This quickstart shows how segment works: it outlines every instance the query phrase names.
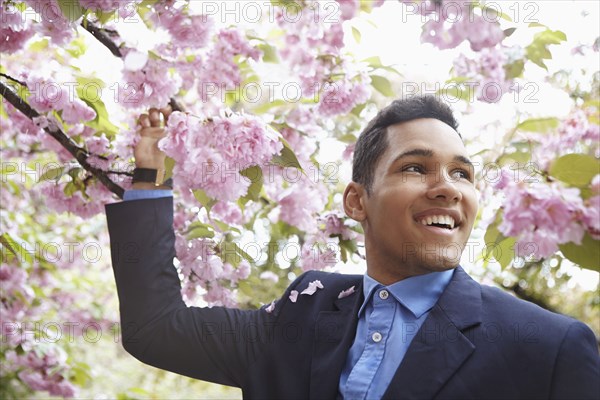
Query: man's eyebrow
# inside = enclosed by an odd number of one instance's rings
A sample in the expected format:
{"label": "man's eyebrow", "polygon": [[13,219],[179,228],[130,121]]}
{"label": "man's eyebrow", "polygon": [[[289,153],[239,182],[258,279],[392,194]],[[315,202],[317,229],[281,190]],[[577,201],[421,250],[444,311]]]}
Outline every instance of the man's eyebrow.
{"label": "man's eyebrow", "polygon": [[470,159],[464,156],[458,155],[454,157],[454,161],[466,164],[473,168],[474,166]]}
{"label": "man's eyebrow", "polygon": [[[393,163],[395,163],[402,159],[411,156],[431,157],[435,154],[433,150],[429,149],[415,148],[417,149],[412,149],[404,152],[399,155],[395,158]],[[473,164],[470,159],[461,155],[457,155],[452,159],[456,162],[466,164],[473,168]]]}
{"label": "man's eyebrow", "polygon": [[404,152],[399,155],[394,159],[393,163],[395,163],[403,158],[405,158],[411,156],[417,156],[432,157],[434,153],[432,150],[428,149],[423,149],[418,148],[410,150]]}

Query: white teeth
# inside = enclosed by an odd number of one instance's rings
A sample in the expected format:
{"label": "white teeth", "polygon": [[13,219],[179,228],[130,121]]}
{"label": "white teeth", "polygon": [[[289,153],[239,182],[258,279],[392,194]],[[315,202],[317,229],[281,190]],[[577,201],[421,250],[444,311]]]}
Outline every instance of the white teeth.
{"label": "white teeth", "polygon": [[434,215],[432,216],[428,216],[424,217],[420,220],[421,224],[426,225],[438,224],[442,224],[450,226],[450,229],[453,229],[455,225],[455,221],[451,216],[447,215]]}

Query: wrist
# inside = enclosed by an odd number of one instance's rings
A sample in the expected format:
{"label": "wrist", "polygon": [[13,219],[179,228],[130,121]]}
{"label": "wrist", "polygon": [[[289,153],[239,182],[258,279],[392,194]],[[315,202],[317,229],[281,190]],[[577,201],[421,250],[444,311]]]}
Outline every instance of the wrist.
{"label": "wrist", "polygon": [[147,189],[151,189],[150,185],[160,188],[165,187],[172,188],[172,179],[165,180],[165,170],[163,166],[162,168],[158,169],[135,168],[133,172],[132,182],[134,185],[139,184],[145,184],[140,186]]}

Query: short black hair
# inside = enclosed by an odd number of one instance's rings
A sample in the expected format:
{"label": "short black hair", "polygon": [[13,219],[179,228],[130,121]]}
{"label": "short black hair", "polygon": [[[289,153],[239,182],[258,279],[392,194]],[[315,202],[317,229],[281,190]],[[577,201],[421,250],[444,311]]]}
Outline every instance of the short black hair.
{"label": "short black hair", "polygon": [[440,120],[454,129],[460,137],[457,129],[459,124],[454,117],[452,110],[448,105],[432,95],[414,96],[404,99],[397,99],[380,111],[369,123],[359,136],[354,149],[352,180],[364,186],[370,196],[374,177],[375,170],[379,160],[384,153],[388,146],[387,133],[387,128],[392,125],[422,118],[432,118]]}

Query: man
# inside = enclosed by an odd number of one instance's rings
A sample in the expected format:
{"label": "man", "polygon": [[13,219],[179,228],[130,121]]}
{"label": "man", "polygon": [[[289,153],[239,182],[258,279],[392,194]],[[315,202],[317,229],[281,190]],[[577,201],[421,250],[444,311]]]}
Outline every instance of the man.
{"label": "man", "polygon": [[[512,297],[498,289],[478,285],[457,264],[478,212],[473,170],[450,109],[433,97],[415,97],[394,102],[375,117],[359,137],[354,154],[353,179],[344,192],[345,214],[363,224],[368,272],[363,276],[309,272],[299,277],[276,303],[258,310],[246,311],[216,307],[210,309],[186,307],[181,298],[179,278],[173,266],[174,248],[172,201],[169,191],[130,191],[125,198],[143,198],[107,206],[113,261],[121,309],[123,344],[126,350],[145,363],[195,378],[240,387],[247,398],[376,399],[442,398],[446,399],[519,398],[598,398],[600,394],[600,361],[594,335],[584,324]],[[155,146],[163,134],[158,109],[141,118],[141,139],[135,150],[137,168],[160,169],[165,157]],[[299,296],[294,303],[289,295],[322,286],[311,296]],[[152,183],[137,182],[133,189],[155,188]]]}

